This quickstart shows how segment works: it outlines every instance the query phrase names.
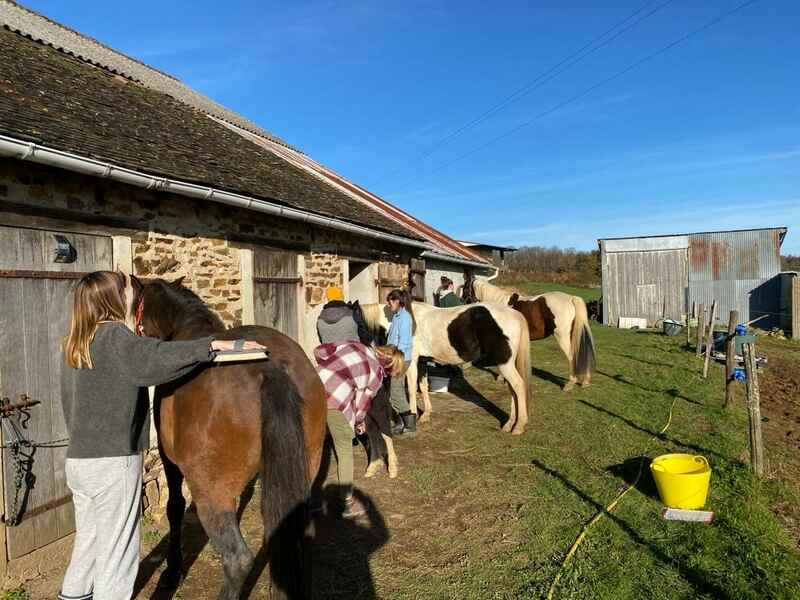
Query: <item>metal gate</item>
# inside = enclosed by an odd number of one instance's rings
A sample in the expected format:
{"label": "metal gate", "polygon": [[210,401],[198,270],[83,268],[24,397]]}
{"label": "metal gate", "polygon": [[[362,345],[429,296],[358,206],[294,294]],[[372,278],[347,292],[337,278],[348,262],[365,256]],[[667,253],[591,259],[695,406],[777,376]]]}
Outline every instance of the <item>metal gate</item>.
{"label": "metal gate", "polygon": [[276,329],[296,340],[299,338],[299,297],[302,280],[298,272],[298,254],[289,252],[257,249],[253,253],[254,312],[255,324]]}
{"label": "metal gate", "polygon": [[[67,438],[63,414],[61,376],[63,361],[60,346],[69,329],[71,289],[75,281],[87,272],[112,268],[112,238],[0,226],[0,398],[14,404],[25,398],[38,403],[29,409],[29,420],[17,413],[2,419],[2,440],[6,446],[17,439],[14,427],[30,442],[44,443]],[[4,516],[8,559],[19,558],[74,531],[74,514],[64,472],[66,447],[27,447],[22,445],[15,452],[10,448],[3,449]],[[19,521],[13,526],[8,522],[16,517]]]}

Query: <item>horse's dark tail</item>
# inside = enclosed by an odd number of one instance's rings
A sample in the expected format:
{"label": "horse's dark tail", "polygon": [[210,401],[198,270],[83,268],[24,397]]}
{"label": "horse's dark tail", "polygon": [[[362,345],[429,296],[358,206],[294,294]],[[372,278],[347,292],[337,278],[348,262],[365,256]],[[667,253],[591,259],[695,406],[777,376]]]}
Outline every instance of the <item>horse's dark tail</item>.
{"label": "horse's dark tail", "polygon": [[285,370],[276,365],[271,365],[265,373],[265,379],[262,385],[262,464],[261,473],[262,485],[261,508],[264,525],[264,538],[268,550],[274,597],[294,599],[304,598],[303,567],[304,563],[303,550],[306,519],[306,501],[309,493],[308,464],[302,416],[303,401],[294,383]]}

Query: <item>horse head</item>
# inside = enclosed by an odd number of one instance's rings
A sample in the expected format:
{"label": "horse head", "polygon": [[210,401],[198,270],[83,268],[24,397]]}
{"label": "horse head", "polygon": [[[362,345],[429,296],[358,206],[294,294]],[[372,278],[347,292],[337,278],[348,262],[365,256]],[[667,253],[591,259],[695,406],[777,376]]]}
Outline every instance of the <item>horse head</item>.
{"label": "horse head", "polygon": [[477,303],[478,299],[475,290],[475,276],[469,271],[465,276],[465,280],[462,289],[462,300],[468,304]]}
{"label": "horse head", "polygon": [[161,279],[141,280],[134,276],[130,277],[133,290],[133,299],[131,311],[134,318],[136,334],[166,340],[178,338],[189,339],[224,329],[223,323],[203,302],[195,293],[183,286],[184,276],[172,281]]}

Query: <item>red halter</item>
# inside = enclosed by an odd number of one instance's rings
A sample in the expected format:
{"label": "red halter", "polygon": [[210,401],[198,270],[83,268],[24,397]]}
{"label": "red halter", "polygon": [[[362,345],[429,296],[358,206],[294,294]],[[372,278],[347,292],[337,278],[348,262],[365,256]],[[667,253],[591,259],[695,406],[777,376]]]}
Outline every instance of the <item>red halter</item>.
{"label": "red halter", "polygon": [[144,296],[142,295],[137,306],[135,317],[135,332],[137,336],[144,336],[143,318],[144,302]]}

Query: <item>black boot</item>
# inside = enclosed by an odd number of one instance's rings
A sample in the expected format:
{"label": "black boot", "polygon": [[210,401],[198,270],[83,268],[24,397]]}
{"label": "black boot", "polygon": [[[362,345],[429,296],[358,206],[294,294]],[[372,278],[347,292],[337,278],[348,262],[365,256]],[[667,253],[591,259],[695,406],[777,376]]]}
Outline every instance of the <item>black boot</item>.
{"label": "black boot", "polygon": [[393,424],[391,428],[391,432],[393,436],[397,436],[402,435],[405,427],[402,417],[398,415],[398,419],[396,423]]}
{"label": "black boot", "polygon": [[403,434],[409,436],[413,436],[416,432],[416,415],[410,412],[402,415],[401,414],[404,427],[403,430]]}

